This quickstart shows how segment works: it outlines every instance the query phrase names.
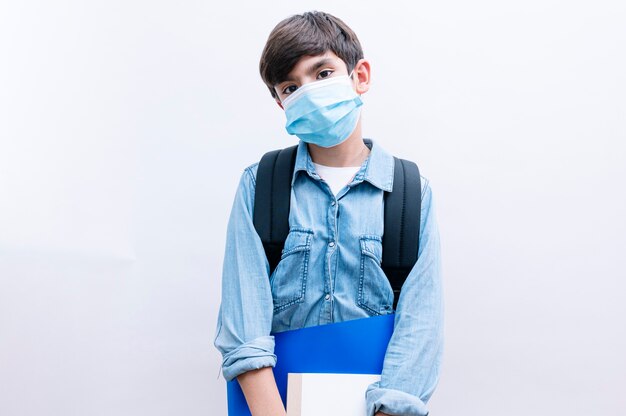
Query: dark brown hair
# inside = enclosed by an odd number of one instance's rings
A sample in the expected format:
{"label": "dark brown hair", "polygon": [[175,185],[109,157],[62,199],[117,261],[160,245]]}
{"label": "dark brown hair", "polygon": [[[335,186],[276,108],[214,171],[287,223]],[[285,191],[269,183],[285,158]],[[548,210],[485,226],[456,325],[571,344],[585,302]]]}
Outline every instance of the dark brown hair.
{"label": "dark brown hair", "polygon": [[356,34],[340,19],[327,13],[316,11],[305,12],[306,13],[291,16],[278,23],[269,35],[261,56],[259,67],[261,77],[269,89],[272,97],[278,98],[273,86],[283,81],[302,56],[308,55],[313,56],[321,55],[330,50],[345,62],[349,73],[363,55],[362,48]]}

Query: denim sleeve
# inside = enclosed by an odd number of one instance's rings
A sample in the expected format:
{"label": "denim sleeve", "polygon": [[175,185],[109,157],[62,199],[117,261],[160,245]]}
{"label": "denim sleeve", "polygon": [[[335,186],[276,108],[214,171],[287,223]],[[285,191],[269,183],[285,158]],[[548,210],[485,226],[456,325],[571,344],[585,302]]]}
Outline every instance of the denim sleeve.
{"label": "denim sleeve", "polygon": [[222,293],[214,344],[223,356],[222,369],[225,380],[230,381],[246,371],[276,365],[277,358],[274,352],[274,337],[270,335],[273,312],[273,303],[269,281],[269,266],[262,243],[253,225],[253,212],[255,184],[255,175],[258,164],[253,164],[245,169],[240,180],[233,203],[227,227],[225,251],[222,273]]}
{"label": "denim sleeve", "polygon": [[372,416],[379,411],[392,415],[417,416],[424,416],[429,414],[426,404],[434,391],[438,381],[443,349],[443,301],[441,275],[440,242],[431,189],[427,179],[422,178],[423,182],[420,233],[420,243],[418,260],[407,277],[401,290],[394,320],[394,330],[386,352],[380,381],[370,384],[365,392],[367,416]]}

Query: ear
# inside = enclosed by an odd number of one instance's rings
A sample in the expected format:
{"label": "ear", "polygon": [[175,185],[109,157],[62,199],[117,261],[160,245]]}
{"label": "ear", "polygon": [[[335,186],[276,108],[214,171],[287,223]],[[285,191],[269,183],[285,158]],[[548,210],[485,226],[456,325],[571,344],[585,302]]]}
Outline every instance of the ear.
{"label": "ear", "polygon": [[276,102],[279,107],[284,110],[284,108],[281,102],[277,99],[275,99]]}
{"label": "ear", "polygon": [[371,69],[369,61],[365,59],[360,59],[357,63],[354,68],[354,73],[353,77],[355,78],[354,82],[356,82],[356,91],[359,95],[364,93],[368,91],[370,86],[371,78]]}

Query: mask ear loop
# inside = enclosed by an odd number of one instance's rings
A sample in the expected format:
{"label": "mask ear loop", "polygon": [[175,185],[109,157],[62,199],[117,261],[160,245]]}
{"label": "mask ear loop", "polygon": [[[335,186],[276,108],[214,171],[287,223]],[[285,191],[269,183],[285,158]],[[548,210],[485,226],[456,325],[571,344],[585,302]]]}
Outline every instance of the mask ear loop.
{"label": "mask ear loop", "polygon": [[[352,75],[354,72],[355,68],[352,68],[354,69],[350,72],[349,77],[349,79],[353,81],[352,79]],[[360,93],[359,96],[361,95]]]}

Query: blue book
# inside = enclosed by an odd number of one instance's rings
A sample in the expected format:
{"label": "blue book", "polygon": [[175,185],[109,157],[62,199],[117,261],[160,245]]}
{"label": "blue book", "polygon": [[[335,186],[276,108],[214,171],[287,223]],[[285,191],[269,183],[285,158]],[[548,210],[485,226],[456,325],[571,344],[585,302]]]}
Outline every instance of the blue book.
{"label": "blue book", "polygon": [[[287,373],[331,373],[354,374],[381,374],[386,350],[393,331],[395,314],[384,315],[286,331],[272,334],[275,338],[275,353],[277,357],[277,363],[273,370],[279,392],[284,405],[286,406],[287,388]],[[227,383],[228,416],[251,416],[245,397],[236,378]]]}

